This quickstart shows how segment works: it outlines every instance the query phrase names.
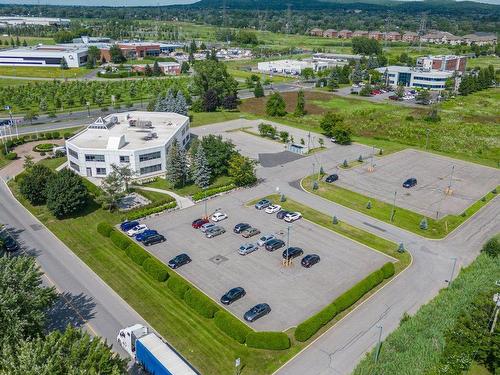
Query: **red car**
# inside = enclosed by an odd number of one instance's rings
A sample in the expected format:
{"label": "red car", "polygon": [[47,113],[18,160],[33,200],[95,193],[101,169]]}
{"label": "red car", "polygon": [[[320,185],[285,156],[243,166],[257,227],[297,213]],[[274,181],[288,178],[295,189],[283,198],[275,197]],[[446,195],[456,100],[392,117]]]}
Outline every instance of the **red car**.
{"label": "red car", "polygon": [[192,223],[192,227],[196,229],[198,229],[203,225],[207,223],[209,223],[209,221],[208,219],[201,218],[194,220]]}
{"label": "red car", "polygon": [[374,90],[370,93],[373,95],[376,95],[381,94],[381,91],[379,90]]}

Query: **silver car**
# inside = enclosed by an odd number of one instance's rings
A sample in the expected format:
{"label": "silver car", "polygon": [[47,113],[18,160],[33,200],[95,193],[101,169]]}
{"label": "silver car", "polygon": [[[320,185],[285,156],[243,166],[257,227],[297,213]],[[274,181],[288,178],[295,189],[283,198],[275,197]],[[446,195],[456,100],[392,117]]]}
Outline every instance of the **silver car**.
{"label": "silver car", "polygon": [[250,243],[246,243],[246,244],[241,245],[238,250],[238,253],[241,255],[245,255],[249,254],[254,251],[258,250],[258,246],[254,244]]}
{"label": "silver car", "polygon": [[212,223],[205,223],[207,224],[203,224],[200,228],[201,232],[205,233],[208,230],[216,226],[216,224]]}
{"label": "silver car", "polygon": [[260,247],[265,245],[267,241],[268,241],[275,238],[275,236],[270,234],[260,237],[257,243],[258,246]]}
{"label": "silver car", "polygon": [[205,232],[205,236],[208,238],[212,238],[222,234],[225,233],[225,229],[223,227],[219,226],[215,226],[210,228]]}

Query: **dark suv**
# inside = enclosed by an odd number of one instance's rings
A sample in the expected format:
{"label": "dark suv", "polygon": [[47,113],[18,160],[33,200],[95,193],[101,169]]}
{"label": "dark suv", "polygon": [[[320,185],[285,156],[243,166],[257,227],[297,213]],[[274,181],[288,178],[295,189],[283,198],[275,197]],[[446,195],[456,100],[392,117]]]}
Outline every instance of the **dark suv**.
{"label": "dark suv", "polygon": [[265,249],[268,251],[273,251],[285,246],[285,242],[279,239],[272,239],[265,244]]}
{"label": "dark suv", "polygon": [[417,179],[415,178],[409,178],[403,183],[403,187],[405,188],[409,188],[413,187],[417,185]]}
{"label": "dark suv", "polygon": [[183,265],[191,262],[191,259],[186,253],[178,255],[172,259],[168,262],[168,266],[173,269],[176,269],[182,266]]}
{"label": "dark suv", "polygon": [[339,178],[337,174],[332,174],[330,175],[324,180],[328,183],[332,183],[338,180],[338,178]]}
{"label": "dark suv", "polygon": [[165,237],[163,235],[159,234],[154,234],[149,236],[144,240],[142,241],[145,246],[148,246],[160,243],[166,241]]}
{"label": "dark suv", "polygon": [[284,250],[282,256],[284,259],[289,260],[290,260],[302,255],[304,253],[302,249],[298,247],[289,247],[289,248]]}
{"label": "dark suv", "polygon": [[280,211],[276,214],[276,217],[279,219],[284,219],[284,218],[287,214],[291,213],[290,211],[282,210]]}
{"label": "dark suv", "polygon": [[251,227],[250,224],[246,223],[240,223],[234,226],[233,232],[239,234],[248,229]]}

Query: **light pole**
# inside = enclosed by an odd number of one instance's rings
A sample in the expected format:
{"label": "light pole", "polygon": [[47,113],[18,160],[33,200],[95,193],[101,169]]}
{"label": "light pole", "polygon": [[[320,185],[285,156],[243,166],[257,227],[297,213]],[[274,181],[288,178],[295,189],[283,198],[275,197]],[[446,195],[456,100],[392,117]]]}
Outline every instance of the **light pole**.
{"label": "light pole", "polygon": [[288,225],[287,230],[287,242],[286,257],[286,261],[288,261],[289,256],[288,251],[289,253],[290,237],[290,233],[291,225]]}
{"label": "light pole", "polygon": [[378,341],[377,346],[375,352],[375,363],[379,363],[378,362],[381,346],[381,341],[382,331],[383,327],[381,325],[376,327],[379,329]]}
{"label": "light pole", "polygon": [[446,280],[448,284],[447,287],[451,287],[450,286],[452,282],[456,265],[457,259],[458,258],[454,257],[450,259],[454,260],[453,261],[453,264],[451,274],[449,280]]}
{"label": "light pole", "polygon": [[390,220],[392,223],[394,218],[395,212],[395,205],[396,201],[397,191],[394,192],[393,204],[391,212]]}
{"label": "light pole", "polygon": [[88,113],[88,117],[90,117],[90,103],[88,100],[86,103]]}
{"label": "light pole", "polygon": [[427,151],[428,147],[429,139],[430,129],[426,129],[426,143],[425,148]]}
{"label": "light pole", "polygon": [[453,164],[450,176],[450,178],[447,190],[446,194],[447,193],[449,195],[453,194],[452,193],[452,188],[451,190],[453,176],[454,172],[454,166]]}

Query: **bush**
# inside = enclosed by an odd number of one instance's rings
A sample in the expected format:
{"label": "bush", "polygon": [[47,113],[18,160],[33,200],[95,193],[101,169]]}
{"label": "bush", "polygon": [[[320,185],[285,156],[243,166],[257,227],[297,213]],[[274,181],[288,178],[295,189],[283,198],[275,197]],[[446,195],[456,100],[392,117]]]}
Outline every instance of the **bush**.
{"label": "bush", "polygon": [[137,264],[141,266],[143,265],[143,264],[146,260],[151,258],[150,256],[143,248],[136,244],[131,242],[129,246],[125,249],[127,256],[131,259]]}
{"label": "bush", "polygon": [[181,278],[175,276],[173,276],[169,278],[167,282],[167,286],[178,298],[183,299],[186,293],[190,288],[188,284],[182,279]]}
{"label": "bush", "polygon": [[216,187],[209,189],[193,194],[192,199],[195,201],[197,201],[205,198],[211,196],[224,192],[234,189],[236,185],[232,183],[231,184],[222,186],[220,187]]}
{"label": "bush", "polygon": [[145,271],[156,280],[160,282],[164,282],[169,278],[169,274],[165,265],[159,261],[153,258],[149,257],[150,258],[146,259],[142,265]]}
{"label": "bush", "polygon": [[390,262],[387,262],[381,269],[383,273],[384,277],[384,279],[387,279],[391,277],[395,274],[395,268],[394,263]]}
{"label": "bush", "polygon": [[133,243],[129,238],[122,234],[116,231],[114,231],[110,233],[110,238],[114,245],[123,250],[127,249],[129,246],[133,244]]}
{"label": "bush", "polygon": [[250,332],[247,337],[246,342],[247,346],[250,347],[259,349],[282,350],[288,349],[290,346],[290,340],[286,333],[282,332]]}
{"label": "bush", "polygon": [[51,152],[56,145],[54,144],[48,143],[44,143],[42,144],[36,145],[33,149],[33,151],[40,152]]}
{"label": "bush", "polygon": [[219,309],[213,301],[208,297],[201,292],[194,289],[190,289],[185,293],[184,297],[185,303],[189,306],[199,314],[206,318],[212,319],[217,311],[219,311]]}
{"label": "bush", "polygon": [[481,250],[481,252],[485,252],[488,256],[493,257],[498,257],[500,253],[500,241],[495,237],[493,237],[484,244]]}
{"label": "bush", "polygon": [[247,337],[252,331],[247,325],[240,321],[229,313],[220,309],[215,315],[214,320],[215,325],[223,332],[241,344],[245,343]]}
{"label": "bush", "polygon": [[132,211],[131,212],[127,214],[127,219],[130,220],[136,220],[144,217],[150,215],[174,208],[177,206],[177,203],[174,201],[160,206],[156,206],[149,208],[144,208]]}
{"label": "bush", "polygon": [[72,137],[73,135],[73,134],[69,132],[65,132],[63,135],[64,139],[68,139]]}
{"label": "bush", "polygon": [[53,139],[59,139],[60,137],[60,132],[56,131],[52,132],[52,135]]}
{"label": "bush", "polygon": [[114,230],[113,227],[109,224],[105,222],[102,222],[97,225],[97,232],[106,237],[110,237],[110,236]]}
{"label": "bush", "polygon": [[17,159],[18,154],[14,152],[10,152],[6,154],[5,157],[8,160],[13,160]]}
{"label": "bush", "polygon": [[333,302],[319,312],[298,325],[294,333],[295,339],[301,342],[303,342],[307,340],[311,337],[320,329],[336,316],[338,312],[337,306]]}

